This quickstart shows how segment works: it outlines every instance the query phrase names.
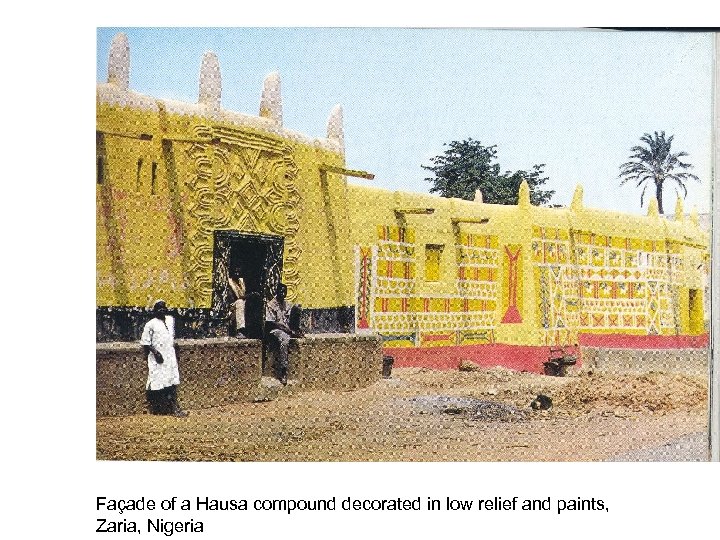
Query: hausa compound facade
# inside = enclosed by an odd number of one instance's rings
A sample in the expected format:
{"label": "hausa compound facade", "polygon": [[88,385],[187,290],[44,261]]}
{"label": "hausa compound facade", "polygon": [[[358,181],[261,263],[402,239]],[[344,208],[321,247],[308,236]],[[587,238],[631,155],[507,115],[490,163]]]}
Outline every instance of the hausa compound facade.
{"label": "hausa compound facade", "polygon": [[538,371],[550,347],[582,345],[648,348],[698,347],[707,344],[705,301],[709,265],[708,236],[698,225],[696,215],[686,219],[678,200],[674,221],[662,219],[653,200],[646,217],[592,209],[584,203],[581,185],[568,208],[532,207],[527,184],[521,185],[518,206],[484,204],[480,193],[474,202],[347,184],[347,176],[372,177],[366,172],[345,168],[342,108],[332,109],[325,138],[311,138],[283,127],[280,76],[274,72],[264,80],[258,117],[223,110],[220,66],[212,52],[202,58],[198,103],[190,104],[152,98],[129,90],[130,50],[122,33],[112,41],[107,82],[97,87],[97,340],[134,340],[151,302],[160,296],[177,311],[180,337],[204,337],[223,333],[227,299],[227,274],[231,267],[241,268],[248,288],[268,298],[279,279],[288,285],[290,299],[304,306],[307,328],[312,332],[379,333],[399,364],[456,367],[460,359]]}
{"label": "hausa compound facade", "polygon": [[[607,347],[672,348],[699,347],[706,343],[704,299],[708,269],[708,238],[693,219],[669,221],[659,217],[656,203],[650,205],[648,216],[637,216],[591,209],[584,206],[582,189],[579,185],[569,208],[548,208],[531,206],[527,184],[521,186],[518,206],[483,204],[480,195],[473,201],[447,199],[417,194],[388,192],[350,185],[352,222],[356,247],[356,324],[359,331],[370,328],[382,334],[386,345],[403,365],[419,364],[455,368],[460,357],[488,365],[502,364],[519,369],[538,370],[550,347],[584,345]],[[362,203],[372,199],[372,206]]]}

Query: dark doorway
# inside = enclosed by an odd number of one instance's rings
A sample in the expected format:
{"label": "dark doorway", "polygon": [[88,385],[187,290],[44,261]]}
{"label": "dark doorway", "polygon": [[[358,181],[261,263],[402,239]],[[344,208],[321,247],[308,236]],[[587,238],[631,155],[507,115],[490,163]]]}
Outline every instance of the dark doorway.
{"label": "dark doorway", "polygon": [[213,303],[213,317],[227,318],[234,297],[228,277],[236,275],[244,281],[246,297],[245,310],[245,328],[243,332],[247,338],[262,339],[265,314],[265,304],[274,294],[275,289],[281,278],[284,241],[282,237],[273,235],[245,233],[237,231],[215,231],[214,238]]}

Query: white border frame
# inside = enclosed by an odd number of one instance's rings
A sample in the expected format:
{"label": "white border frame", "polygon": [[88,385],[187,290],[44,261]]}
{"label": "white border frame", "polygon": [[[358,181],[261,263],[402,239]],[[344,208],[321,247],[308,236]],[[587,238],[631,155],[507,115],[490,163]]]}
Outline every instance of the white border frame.
{"label": "white border frame", "polygon": [[720,66],[718,62],[720,50],[720,33],[716,32],[714,41],[713,76],[713,98],[712,113],[713,119],[712,150],[714,154],[712,165],[712,192],[711,207],[712,211],[711,244],[710,343],[709,375],[710,379],[709,434],[710,460],[716,462],[720,461],[720,361],[718,347],[720,343],[720,308],[718,304],[720,291],[720,233],[720,179],[718,175],[720,168],[720,152],[718,152],[718,143],[720,136],[720,95],[719,87],[720,79]]}

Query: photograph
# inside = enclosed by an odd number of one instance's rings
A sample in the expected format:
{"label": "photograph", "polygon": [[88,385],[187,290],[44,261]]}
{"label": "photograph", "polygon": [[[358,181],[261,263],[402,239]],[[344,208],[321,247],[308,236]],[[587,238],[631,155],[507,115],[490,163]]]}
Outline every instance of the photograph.
{"label": "photograph", "polygon": [[242,28],[96,27],[96,376],[95,461],[250,462],[709,462],[713,117],[714,34],[710,31],[570,29],[251,27]]}

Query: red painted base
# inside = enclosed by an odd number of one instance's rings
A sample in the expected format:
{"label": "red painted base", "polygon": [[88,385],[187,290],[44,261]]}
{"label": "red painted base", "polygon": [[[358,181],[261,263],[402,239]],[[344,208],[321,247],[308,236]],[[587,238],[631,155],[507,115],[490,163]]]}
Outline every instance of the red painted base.
{"label": "red painted base", "polygon": [[[433,369],[457,369],[463,360],[471,361],[483,367],[501,366],[515,370],[543,373],[543,364],[550,358],[550,346],[525,346],[501,344],[488,344],[486,345],[472,345],[439,347],[409,348],[389,347],[383,349],[384,354],[394,356],[394,367],[425,367]],[[581,334],[579,338],[580,346],[614,348],[657,349],[703,348],[708,346],[708,335],[692,336],[644,336],[597,334]],[[578,356],[577,366],[581,366],[581,354],[577,347],[566,347],[564,352]]]}
{"label": "red painted base", "polygon": [[[394,357],[394,367],[425,367],[433,369],[457,369],[463,360],[471,361],[483,367],[490,367],[501,366],[515,370],[543,373],[543,363],[549,359],[550,348],[543,346],[520,346],[501,344],[489,344],[487,345],[474,345],[420,348],[384,348],[383,352]],[[576,354],[576,348],[570,347],[565,349],[568,354]]]}
{"label": "red painted base", "polygon": [[660,335],[634,335],[612,334],[579,334],[579,344],[583,346],[617,348],[652,349],[706,348],[709,343],[709,335],[705,334],[693,336],[687,335],[674,336]]}

